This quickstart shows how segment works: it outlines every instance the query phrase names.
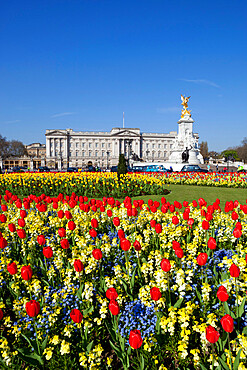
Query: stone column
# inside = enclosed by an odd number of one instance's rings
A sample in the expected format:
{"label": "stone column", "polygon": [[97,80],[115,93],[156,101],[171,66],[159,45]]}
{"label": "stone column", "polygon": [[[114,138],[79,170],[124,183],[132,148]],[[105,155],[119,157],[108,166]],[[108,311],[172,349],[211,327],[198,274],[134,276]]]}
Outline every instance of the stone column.
{"label": "stone column", "polygon": [[50,138],[47,138],[46,141],[46,156],[49,158],[51,155],[51,142]]}
{"label": "stone column", "polygon": [[0,170],[3,170],[3,161],[1,156],[0,159]]}
{"label": "stone column", "polygon": [[30,162],[30,170],[33,171],[34,167],[33,157],[32,159],[31,157]]}

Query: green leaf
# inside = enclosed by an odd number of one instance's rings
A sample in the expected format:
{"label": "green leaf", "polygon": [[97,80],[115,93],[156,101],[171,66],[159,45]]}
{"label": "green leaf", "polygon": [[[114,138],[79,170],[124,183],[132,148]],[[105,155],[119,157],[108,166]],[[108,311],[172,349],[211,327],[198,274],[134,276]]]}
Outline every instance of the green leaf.
{"label": "green leaf", "polygon": [[247,335],[247,326],[245,326],[243,330],[243,334]]}
{"label": "green leaf", "polygon": [[181,305],[183,301],[183,298],[181,298],[175,303],[174,307],[179,308],[180,308]]}
{"label": "green leaf", "polygon": [[245,307],[246,297],[245,297],[242,302],[240,306],[238,312],[239,310],[239,314],[238,317],[240,318],[243,314]]}
{"label": "green leaf", "polygon": [[143,356],[141,356],[141,359],[140,370],[144,370],[145,368],[145,362]]}
{"label": "green leaf", "polygon": [[86,348],[88,355],[91,350],[94,342],[94,341],[91,341],[87,346],[87,348]]}
{"label": "green leaf", "polygon": [[227,315],[228,313],[230,316],[230,310],[227,302],[225,302],[227,301],[223,302],[224,309]]}
{"label": "green leaf", "polygon": [[116,334],[112,328],[106,320],[105,324],[106,322],[106,326],[111,336],[114,341],[116,340]]}
{"label": "green leaf", "polygon": [[225,361],[221,360],[223,359],[219,357],[218,358],[222,366],[225,370],[229,370],[229,368]]}
{"label": "green leaf", "polygon": [[129,346],[127,351],[127,355],[130,356],[131,354],[131,346]]}
{"label": "green leaf", "polygon": [[45,349],[47,344],[48,339],[48,335],[47,334],[43,342],[42,343],[41,347],[42,351],[42,353]]}
{"label": "green leaf", "polygon": [[202,305],[202,302],[201,295],[197,289],[196,287],[196,294],[199,300],[201,305]]}
{"label": "green leaf", "polygon": [[36,340],[33,340],[33,341],[29,338],[23,334],[21,332],[21,334],[29,344],[34,350],[37,354],[38,353],[38,349],[37,345]]}
{"label": "green leaf", "polygon": [[40,369],[43,369],[43,361],[41,357],[36,353],[32,353],[26,348],[21,348],[23,349],[18,349],[19,354],[18,357],[19,357],[24,361],[27,363],[37,367]]}
{"label": "green leaf", "polygon": [[240,358],[240,355],[242,350],[241,348],[238,352],[238,353],[234,361],[233,366],[233,370],[238,370]]}
{"label": "green leaf", "polygon": [[82,284],[80,288],[78,290],[76,294],[76,295],[80,300],[82,296],[82,292],[84,289],[84,284]]}
{"label": "green leaf", "polygon": [[85,316],[93,312],[94,308],[93,304],[92,306],[84,310],[83,311],[83,316]]}
{"label": "green leaf", "polygon": [[204,370],[208,370],[205,366],[200,363],[201,369]]}
{"label": "green leaf", "polygon": [[134,287],[135,275],[137,267],[136,267],[133,272],[130,283],[131,288],[133,288]]}

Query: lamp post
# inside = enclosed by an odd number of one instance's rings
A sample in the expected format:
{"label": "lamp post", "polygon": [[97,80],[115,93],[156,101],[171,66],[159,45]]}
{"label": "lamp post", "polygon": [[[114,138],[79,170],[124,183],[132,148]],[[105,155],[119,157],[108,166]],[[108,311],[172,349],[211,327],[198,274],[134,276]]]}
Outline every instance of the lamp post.
{"label": "lamp post", "polygon": [[111,152],[107,151],[107,171],[109,168],[109,157],[110,153]]}
{"label": "lamp post", "polygon": [[126,142],[127,148],[127,158],[128,168],[129,166],[129,160],[130,154],[131,140],[130,139],[126,139],[125,144]]}

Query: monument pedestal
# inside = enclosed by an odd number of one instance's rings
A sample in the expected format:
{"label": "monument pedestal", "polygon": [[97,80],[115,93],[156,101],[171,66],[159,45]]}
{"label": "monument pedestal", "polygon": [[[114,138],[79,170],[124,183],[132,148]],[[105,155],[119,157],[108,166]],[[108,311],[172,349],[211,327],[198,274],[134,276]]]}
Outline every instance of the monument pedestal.
{"label": "monument pedestal", "polygon": [[[203,158],[198,147],[198,135],[193,133],[193,125],[194,121],[189,114],[185,114],[178,122],[178,135],[175,142],[173,150],[169,158],[168,162],[171,163],[196,164],[200,164],[204,163]],[[188,152],[188,158],[186,162],[183,159],[183,153],[185,153]]]}

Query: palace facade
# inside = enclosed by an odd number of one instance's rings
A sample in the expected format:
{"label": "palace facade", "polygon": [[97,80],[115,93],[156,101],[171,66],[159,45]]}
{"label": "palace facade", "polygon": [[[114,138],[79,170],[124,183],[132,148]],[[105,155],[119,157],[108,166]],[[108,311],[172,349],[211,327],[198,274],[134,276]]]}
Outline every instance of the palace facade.
{"label": "palace facade", "polygon": [[46,166],[59,168],[74,167],[85,167],[90,164],[104,168],[108,168],[118,164],[119,154],[122,152],[129,161],[137,160],[161,162],[167,161],[174,147],[175,141],[177,137],[177,132],[173,131],[167,134],[163,133],[141,133],[140,128],[114,128],[109,132],[94,132],[90,131],[86,132],[82,131],[76,132],[71,129],[61,130],[46,130]]}

